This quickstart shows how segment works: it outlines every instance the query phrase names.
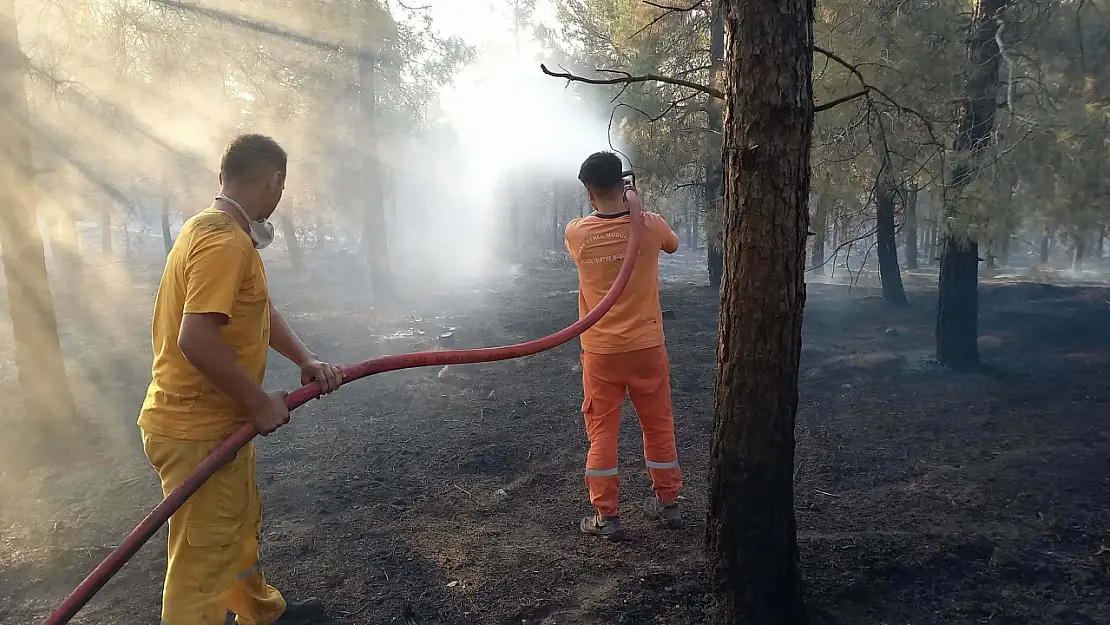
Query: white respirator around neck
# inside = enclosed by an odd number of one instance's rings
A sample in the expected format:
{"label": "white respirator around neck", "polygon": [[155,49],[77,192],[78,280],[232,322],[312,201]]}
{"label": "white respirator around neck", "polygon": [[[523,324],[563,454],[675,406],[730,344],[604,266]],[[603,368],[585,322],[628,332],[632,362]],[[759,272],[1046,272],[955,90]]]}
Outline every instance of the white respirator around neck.
{"label": "white respirator around neck", "polygon": [[263,217],[257,220],[252,220],[240,204],[236,201],[224,195],[219,195],[215,199],[227,202],[236,208],[248,223],[249,229],[248,233],[256,249],[262,249],[271,244],[275,236],[275,232],[273,224]]}

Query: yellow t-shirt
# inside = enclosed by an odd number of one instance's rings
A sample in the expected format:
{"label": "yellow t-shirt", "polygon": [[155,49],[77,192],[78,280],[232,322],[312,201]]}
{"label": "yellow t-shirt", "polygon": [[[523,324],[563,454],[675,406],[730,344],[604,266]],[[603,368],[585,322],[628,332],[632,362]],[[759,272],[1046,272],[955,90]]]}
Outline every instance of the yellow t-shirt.
{"label": "yellow t-shirt", "polygon": [[234,400],[217,389],[186,359],[177,345],[184,313],[221,313],[229,317],[229,323],[221,328],[223,337],[239,364],[252,378],[261,383],[265,371],[270,331],[270,306],[263,264],[249,237],[229,214],[215,209],[206,209],[185,222],[168,257],[155,302],[152,325],[153,364],[152,379],[138,421],[140,428],[157,435],[184,440],[219,440],[230,434],[248,419]]}

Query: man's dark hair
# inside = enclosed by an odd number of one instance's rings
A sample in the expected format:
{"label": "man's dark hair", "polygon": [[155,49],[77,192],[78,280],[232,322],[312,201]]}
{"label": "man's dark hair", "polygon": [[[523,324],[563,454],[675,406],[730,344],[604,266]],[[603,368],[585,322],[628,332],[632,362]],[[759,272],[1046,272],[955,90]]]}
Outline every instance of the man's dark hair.
{"label": "man's dark hair", "polygon": [[602,151],[590,155],[581,166],[578,178],[584,184],[597,191],[610,191],[620,189],[622,185],[623,164],[619,156],[612,152]]}
{"label": "man's dark hair", "polygon": [[225,181],[243,181],[252,179],[265,169],[272,168],[284,174],[287,167],[287,155],[283,148],[272,138],[258,134],[244,134],[233,138],[225,150],[221,162],[220,171]]}

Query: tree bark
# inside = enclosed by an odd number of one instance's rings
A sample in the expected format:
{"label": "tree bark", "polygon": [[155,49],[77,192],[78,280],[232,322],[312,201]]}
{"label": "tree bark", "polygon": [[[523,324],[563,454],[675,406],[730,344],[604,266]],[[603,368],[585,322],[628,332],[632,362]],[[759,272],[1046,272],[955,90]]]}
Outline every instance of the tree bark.
{"label": "tree bark", "polygon": [[801,595],[793,495],[794,434],[805,287],[804,275],[809,216],[810,151],[813,120],[812,81],[813,4],[808,0],[728,0],[721,3],[728,31],[725,138],[725,255],[717,353],[716,398],[711,445],[706,543],[713,590],[711,622],[721,625],[795,625],[808,623]]}
{"label": "tree bark", "polygon": [[395,299],[395,289],[390,265],[388,242],[385,226],[384,205],[376,115],[377,95],[375,81],[375,69],[371,54],[362,48],[358,62],[359,96],[359,112],[362,125],[366,153],[362,162],[361,180],[367,208],[363,225],[363,238],[367,253],[375,302],[386,305]]}
{"label": "tree bark", "polygon": [[[722,135],[724,124],[724,103],[716,98],[709,98],[707,105],[708,126],[706,159],[705,210],[707,217],[707,265],[711,287],[719,290],[722,282],[724,237],[721,202],[724,189],[724,164],[722,156]],[[710,35],[710,85],[719,88],[724,65],[725,49],[725,25],[722,2],[715,0]]]}
{"label": "tree bark", "polygon": [[53,426],[73,420],[76,411],[65,368],[47,270],[44,247],[37,220],[36,192],[33,188],[35,174],[31,148],[30,121],[24,86],[24,58],[18,39],[15,4],[13,0],[0,0],[0,147],[0,232],[0,252],[3,260],[19,383],[24,397],[26,416],[43,427],[43,433],[71,431],[64,427],[57,429]]}
{"label": "tree bark", "polygon": [[910,270],[917,270],[919,266],[918,231],[917,203],[919,191],[916,184],[910,183],[905,188],[906,195],[904,215],[905,222],[903,228],[905,235],[905,267]]}
{"label": "tree bark", "polygon": [[814,217],[812,225],[813,239],[811,247],[811,255],[810,268],[816,274],[821,275],[825,275],[825,244],[827,236],[827,217],[828,215],[827,204],[822,198],[818,198],[814,210]]}
{"label": "tree bark", "polygon": [[876,178],[876,218],[877,250],[880,278],[885,301],[891,304],[901,306],[908,303],[904,289],[897,256],[897,247],[895,221],[895,190],[892,178],[892,165],[889,155],[883,157],[883,164]]}
{"label": "tree bark", "polygon": [[[1000,54],[994,37],[1008,0],[977,0],[968,45],[968,70],[958,129],[952,145],[956,160],[952,176],[953,202],[945,207],[949,217],[958,217],[960,194],[980,172],[979,155],[989,145],[997,107]],[[937,358],[941,365],[957,371],[971,370],[979,366],[978,333],[978,243],[971,234],[949,226],[945,230],[942,246],[936,330]],[[945,223],[952,224],[955,219],[947,219]]]}

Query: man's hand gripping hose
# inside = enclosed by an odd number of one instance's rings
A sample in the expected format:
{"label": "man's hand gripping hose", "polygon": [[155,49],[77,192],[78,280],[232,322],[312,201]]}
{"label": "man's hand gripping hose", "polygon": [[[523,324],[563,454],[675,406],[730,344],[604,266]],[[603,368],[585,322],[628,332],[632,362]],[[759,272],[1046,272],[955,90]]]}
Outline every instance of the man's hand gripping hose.
{"label": "man's hand gripping hose", "polygon": [[[521,344],[490,348],[425,352],[388,356],[359,363],[343,369],[343,385],[379,373],[418,367],[491,362],[530,356],[556,347],[576,338],[598,321],[619,298],[633,271],[643,230],[640,202],[632,180],[625,186],[624,199],[629,209],[631,222],[630,235],[620,273],[606,295],[592,311],[572,325],[552,335]],[[42,624],[59,625],[69,622],[171,516],[210,477],[233,458],[237,452],[258,434],[253,424],[245,424],[212,452],[177,489],[173,491],[141,521],[119,546],[100,563]],[[314,381],[286,396],[286,405],[292,410],[320,396],[319,386]]]}

